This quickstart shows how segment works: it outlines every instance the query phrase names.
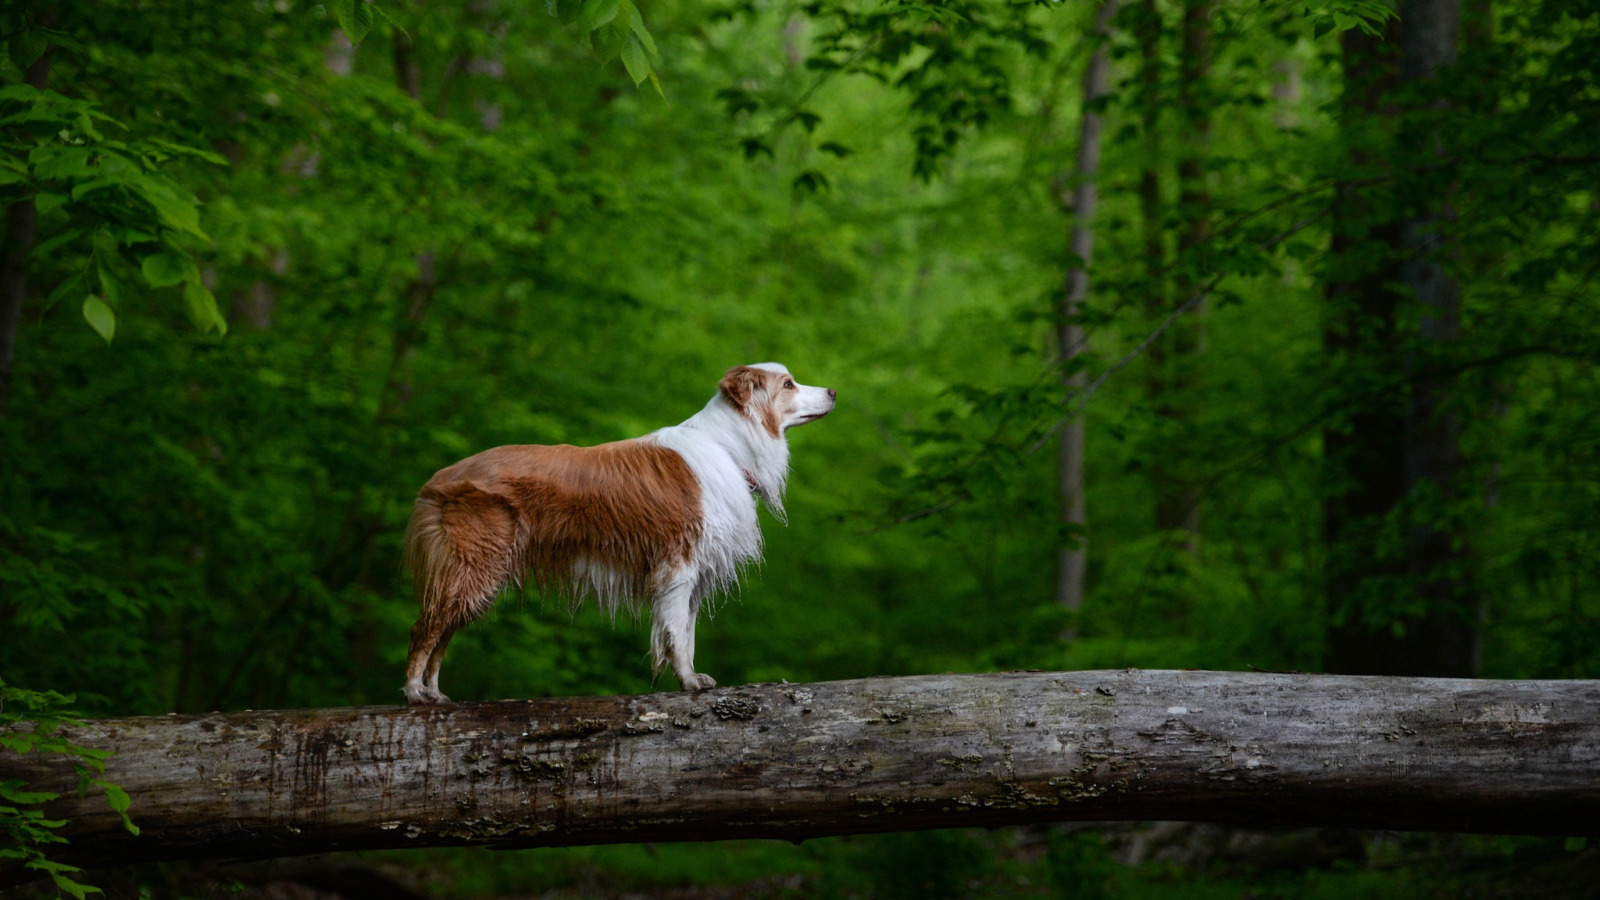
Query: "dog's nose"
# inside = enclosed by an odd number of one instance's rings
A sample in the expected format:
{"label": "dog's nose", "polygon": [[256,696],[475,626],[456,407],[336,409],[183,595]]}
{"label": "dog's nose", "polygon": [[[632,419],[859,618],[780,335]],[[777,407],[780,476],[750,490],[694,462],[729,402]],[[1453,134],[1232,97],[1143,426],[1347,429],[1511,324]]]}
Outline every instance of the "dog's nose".
{"label": "dog's nose", "polygon": [[836,395],[837,393],[835,389],[830,388],[826,390],[830,400],[836,399]]}

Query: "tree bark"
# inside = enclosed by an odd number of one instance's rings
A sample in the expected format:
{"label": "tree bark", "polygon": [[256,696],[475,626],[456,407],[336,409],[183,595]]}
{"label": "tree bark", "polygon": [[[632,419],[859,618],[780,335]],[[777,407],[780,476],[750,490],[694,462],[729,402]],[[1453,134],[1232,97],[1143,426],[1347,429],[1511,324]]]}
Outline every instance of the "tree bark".
{"label": "tree bark", "polygon": [[[1152,321],[1159,322],[1170,313],[1168,297],[1164,287],[1163,273],[1166,262],[1160,162],[1163,156],[1160,129],[1160,116],[1162,107],[1161,66],[1161,43],[1163,30],[1160,11],[1155,0],[1141,0],[1136,19],[1140,46],[1139,85],[1142,135],[1146,160],[1141,171],[1139,190],[1144,264],[1147,281],[1144,287],[1147,314]],[[1158,342],[1150,347],[1147,356],[1154,377],[1150,385],[1153,391],[1162,390],[1165,347]]]}
{"label": "tree bark", "polygon": [[[1384,548],[1384,519],[1404,498],[1404,395],[1391,372],[1401,364],[1396,352],[1400,273],[1394,250],[1401,240],[1401,228],[1388,196],[1346,183],[1336,193],[1326,288],[1329,310],[1323,345],[1328,362],[1342,374],[1339,381],[1360,399],[1347,418],[1322,432],[1327,484],[1323,508],[1325,594],[1332,620],[1327,636],[1326,669],[1347,674],[1425,674],[1408,670],[1413,649],[1363,599],[1384,592],[1380,585],[1397,583],[1403,577],[1404,561]],[[1399,83],[1399,20],[1391,19],[1382,37],[1349,28],[1341,37],[1344,77],[1339,113],[1344,127],[1353,131],[1365,120],[1394,115],[1385,98]],[[1388,155],[1382,147],[1352,149],[1351,164],[1360,169],[1379,166]]]}
{"label": "tree bark", "polygon": [[[1094,242],[1093,228],[1103,125],[1097,102],[1109,92],[1109,30],[1120,0],[1104,0],[1095,19],[1094,38],[1098,44],[1088,63],[1083,80],[1083,99],[1074,185],[1071,197],[1064,197],[1073,221],[1068,245],[1072,256],[1064,283],[1057,336],[1060,361],[1065,365],[1087,351],[1087,336],[1077,317],[1089,296],[1089,274]],[[1082,607],[1087,562],[1086,529],[1087,522],[1084,489],[1085,428],[1082,413],[1072,416],[1062,428],[1058,456],[1058,491],[1063,525],[1074,532],[1062,545],[1058,557],[1057,603],[1072,611]],[[1088,382],[1082,365],[1066,369],[1067,405],[1074,404]]]}
{"label": "tree bark", "polygon": [[[33,246],[37,221],[37,210],[34,198],[30,196],[9,205],[6,211],[4,248],[0,248],[0,419],[5,416],[11,393],[14,375],[16,339],[22,316],[22,306],[27,293],[28,257]],[[50,45],[28,68],[23,78],[26,83],[38,90],[47,90],[55,45]],[[56,16],[53,8],[39,18],[39,24],[54,25]]]}
{"label": "tree bark", "polygon": [[0,418],[4,417],[11,392],[14,375],[16,338],[22,315],[22,307],[27,291],[27,259],[33,245],[37,216],[34,198],[30,197],[9,204],[6,212],[5,245],[0,250]]}
{"label": "tree bark", "polygon": [[[1460,287],[1450,269],[1451,187],[1430,182],[1434,176],[1420,167],[1406,167],[1397,181],[1401,193],[1391,208],[1374,210],[1351,192],[1340,191],[1332,257],[1376,258],[1359,277],[1329,284],[1338,324],[1326,344],[1352,366],[1347,383],[1364,384],[1369,394],[1383,394],[1349,416],[1347,429],[1329,429],[1326,451],[1334,481],[1325,510],[1329,596],[1347,604],[1329,634],[1328,668],[1353,673],[1468,677],[1476,670],[1481,601],[1467,575],[1466,537],[1455,505],[1465,494],[1459,418],[1452,405],[1454,383],[1437,373],[1461,340]],[[1394,88],[1431,82],[1440,68],[1454,63],[1461,22],[1459,0],[1410,0],[1386,43],[1350,31],[1345,34],[1347,114],[1394,117],[1401,112],[1386,95]],[[1431,109],[1413,109],[1400,123],[1397,144],[1424,160],[1439,141]],[[1401,362],[1401,300],[1408,295],[1418,306],[1416,339]],[[1382,523],[1405,515],[1403,548],[1384,547]],[[1378,375],[1380,368],[1404,370],[1404,379]],[[1378,149],[1364,162],[1392,155],[1393,150]],[[1399,615],[1400,608],[1420,609],[1419,614]],[[1373,391],[1388,381],[1394,390]]]}
{"label": "tree bark", "polygon": [[[1142,250],[1145,279],[1143,287],[1145,313],[1150,324],[1163,322],[1171,313],[1170,292],[1167,287],[1167,246],[1165,212],[1163,205],[1163,145],[1160,120],[1167,101],[1162,80],[1164,26],[1160,6],[1153,0],[1141,0],[1137,20],[1140,48],[1140,64],[1138,74],[1144,159],[1139,186]],[[1171,402],[1170,357],[1167,341],[1152,341],[1146,352],[1146,390],[1159,418],[1166,420],[1178,405]],[[1149,451],[1152,488],[1155,495],[1154,523],[1157,530],[1169,530],[1166,461],[1163,456],[1166,443],[1164,439]],[[1174,327],[1189,327],[1186,323]]]}
{"label": "tree bark", "polygon": [[[0,757],[0,778],[62,794],[45,812],[68,821],[50,855],[64,862],[101,865],[186,858],[260,858],[341,850],[462,845],[508,848],[626,842],[780,838],[1075,820],[1200,820],[1232,823],[1561,835],[1581,832],[1600,817],[1600,681],[1490,681],[1251,673],[1122,670],[885,678],[814,684],[761,684],[707,691],[474,703],[102,719],[63,732],[75,743],[114,751],[104,776],[127,791],[141,836],[129,835],[97,794],[78,799],[76,776],[62,758],[37,754]],[[0,886],[25,875],[0,861]]]}
{"label": "tree bark", "polygon": [[[1451,379],[1430,373],[1461,339],[1460,285],[1446,264],[1453,251],[1446,233],[1455,215],[1448,198],[1449,188],[1424,185],[1422,209],[1405,226],[1402,281],[1422,310],[1418,330],[1422,344],[1407,366],[1412,385],[1406,418],[1407,491],[1414,496],[1435,496],[1446,505],[1460,497],[1464,465],[1460,448],[1460,420],[1451,405],[1455,387]],[[1466,678],[1476,671],[1481,604],[1466,576],[1466,538],[1459,525],[1440,521],[1438,510],[1415,514],[1409,535],[1408,568],[1428,613],[1414,626],[1419,650],[1427,656],[1426,673]],[[1455,65],[1461,18],[1460,0],[1411,0],[1405,6],[1402,77],[1408,83],[1432,82],[1440,68]],[[1416,135],[1422,147],[1437,146],[1436,125],[1429,123]]]}
{"label": "tree bark", "polygon": [[[1151,473],[1156,496],[1155,527],[1172,535],[1177,545],[1190,555],[1199,551],[1202,481],[1189,453],[1173,452],[1170,448],[1196,445],[1200,405],[1199,369],[1204,349],[1205,299],[1199,298],[1190,312],[1170,328],[1161,393],[1154,401],[1158,415],[1169,424],[1168,449],[1152,458]],[[1211,95],[1206,86],[1210,71],[1212,0],[1187,0],[1183,6],[1177,106],[1182,126],[1183,149],[1177,167],[1178,211],[1181,222],[1178,238],[1178,253],[1184,260],[1176,279],[1176,293],[1180,303],[1188,302],[1205,292],[1203,267],[1195,257],[1209,236],[1211,198],[1206,183],[1206,158],[1211,128]]]}

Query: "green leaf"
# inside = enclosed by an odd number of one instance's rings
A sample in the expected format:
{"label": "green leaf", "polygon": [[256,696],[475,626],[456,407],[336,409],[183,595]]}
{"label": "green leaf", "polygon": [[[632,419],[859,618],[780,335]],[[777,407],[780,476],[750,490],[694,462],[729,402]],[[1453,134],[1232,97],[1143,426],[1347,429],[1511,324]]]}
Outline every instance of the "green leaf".
{"label": "green leaf", "polygon": [[93,783],[102,788],[105,793],[107,805],[112,811],[118,813],[128,831],[135,835],[139,835],[139,829],[132,821],[128,814],[131,804],[131,800],[126,791],[116,784],[102,780],[96,779]]}
{"label": "green leaf", "polygon": [[645,26],[642,15],[630,0],[621,0],[622,8],[622,13],[626,18],[627,25],[632,35],[638,39],[651,59],[659,59],[659,54],[653,37]]}
{"label": "green leaf", "polygon": [[112,225],[108,230],[119,244],[128,246],[155,241],[156,236],[147,232],[132,228]]}
{"label": "green leaf", "polygon": [[115,331],[115,315],[112,309],[98,297],[91,295],[85,299],[82,309],[84,317],[90,325],[109,345],[112,341]]}
{"label": "green leaf", "polygon": [[373,11],[364,0],[337,0],[335,7],[335,14],[342,30],[353,45],[358,45],[370,31],[374,21]]}
{"label": "green leaf", "polygon": [[120,786],[97,779],[94,783],[102,788],[105,792],[108,807],[115,812],[124,813],[131,807],[131,801],[127,794]]}
{"label": "green leaf", "polygon": [[71,199],[76,201],[96,191],[109,187],[115,186],[118,182],[105,178],[95,178],[75,185],[71,192]]}
{"label": "green leaf", "polygon": [[121,294],[121,285],[111,271],[109,261],[104,257],[96,257],[96,268],[101,290],[108,302],[114,305],[120,305],[122,299]]}
{"label": "green leaf", "polygon": [[63,205],[69,199],[66,195],[54,192],[41,192],[35,196],[36,211],[40,216]]}
{"label": "green leaf", "polygon": [[81,271],[66,278],[49,294],[44,304],[44,310],[48,310],[63,297],[70,294],[76,294],[82,292],[84,277]]}
{"label": "green leaf", "polygon": [[145,138],[146,143],[156,146],[176,155],[190,156],[220,165],[229,165],[229,161],[224,157],[214,152],[177,143],[159,138]]}
{"label": "green leaf", "polygon": [[[113,751],[79,746],[65,741],[65,747],[56,748],[56,752],[65,752],[77,756],[92,768],[103,773],[104,769],[103,761],[115,755]],[[77,725],[83,724],[75,720],[63,719],[62,721]]]}
{"label": "green leaf", "polygon": [[54,250],[64,244],[82,235],[82,229],[69,229],[64,232],[34,246],[29,255],[31,259],[45,259]]}
{"label": "green leaf", "polygon": [[627,40],[626,32],[616,27],[601,27],[590,34],[593,51],[603,66],[619,55]]}
{"label": "green leaf", "polygon": [[636,86],[640,85],[651,72],[646,49],[635,35],[629,35],[622,44],[620,53],[622,61],[625,67]]}
{"label": "green leaf", "polygon": [[579,22],[584,31],[593,31],[613,21],[616,17],[620,9],[620,0],[585,0]]}
{"label": "green leaf", "polygon": [[48,41],[45,35],[31,28],[13,35],[8,43],[8,50],[11,61],[20,70],[24,72],[43,55],[48,46]]}
{"label": "green leaf", "polygon": [[95,231],[91,239],[93,251],[97,258],[108,259],[117,255],[118,251],[117,242],[108,227],[102,226]]}
{"label": "green leaf", "polygon": [[842,158],[851,155],[854,151],[850,148],[837,142],[831,141],[827,141],[819,145],[818,149],[823,152],[829,153],[837,157]]}
{"label": "green leaf", "polygon": [[54,144],[46,144],[29,153],[29,161],[33,168],[35,177],[43,181],[64,180],[73,180],[90,177],[98,174],[91,163],[92,153],[87,147],[64,147]]}
{"label": "green leaf", "polygon": [[101,290],[107,302],[115,306],[122,303],[122,285],[112,270],[112,261],[108,256],[96,254],[96,272]]}
{"label": "green leaf", "polygon": [[[51,871],[50,876],[59,890],[79,900],[84,900],[89,893],[103,894],[102,890],[97,887],[81,884],[64,875]],[[71,871],[79,871],[75,867]]]}
{"label": "green leaf", "polygon": [[729,88],[718,91],[715,98],[724,102],[728,116],[733,117],[742,112],[757,112],[760,108],[760,101],[756,99],[747,91],[735,88]]}
{"label": "green leaf", "polygon": [[30,106],[36,103],[43,92],[25,83],[19,83],[0,88],[0,102],[14,101]]}
{"label": "green leaf", "polygon": [[793,180],[792,187],[796,193],[820,193],[828,190],[830,186],[828,179],[821,172],[814,170],[809,170],[802,173]]}
{"label": "green leaf", "polygon": [[226,321],[221,315],[212,292],[198,281],[190,281],[184,286],[183,295],[187,314],[195,329],[203,333],[214,329],[220,334],[225,334],[227,329]]}
{"label": "green leaf", "polygon": [[0,784],[0,796],[11,802],[26,805],[39,805],[58,798],[58,794],[46,792],[23,791],[17,789],[22,783],[18,781],[11,781]]}
{"label": "green leaf", "polygon": [[102,136],[93,125],[93,119],[98,118],[115,123],[115,120],[89,110],[79,112],[75,119],[75,123],[79,130],[92,139],[98,141],[102,140]]}
{"label": "green leaf", "polygon": [[26,868],[32,868],[37,870],[51,873],[66,872],[76,872],[83,871],[79,867],[42,858],[37,858],[28,864]]}
{"label": "green leaf", "polygon": [[193,196],[157,181],[148,179],[131,186],[151,207],[164,224],[171,228],[209,240],[208,236],[200,230],[197,202]]}
{"label": "green leaf", "polygon": [[368,4],[376,14],[381,17],[410,41],[410,36],[406,29],[385,9],[375,4]]}
{"label": "green leaf", "polygon": [[652,59],[659,59],[660,55],[652,35],[645,27],[641,20],[635,23],[631,28],[632,35],[641,42],[645,50]]}
{"label": "green leaf", "polygon": [[192,258],[186,253],[169,250],[145,256],[141,263],[141,269],[148,284],[152,287],[164,287],[174,285],[184,281],[198,281],[198,272]]}
{"label": "green leaf", "polygon": [[82,54],[87,52],[81,43],[67,32],[57,29],[43,27],[35,25],[35,29],[51,43],[76,53]]}

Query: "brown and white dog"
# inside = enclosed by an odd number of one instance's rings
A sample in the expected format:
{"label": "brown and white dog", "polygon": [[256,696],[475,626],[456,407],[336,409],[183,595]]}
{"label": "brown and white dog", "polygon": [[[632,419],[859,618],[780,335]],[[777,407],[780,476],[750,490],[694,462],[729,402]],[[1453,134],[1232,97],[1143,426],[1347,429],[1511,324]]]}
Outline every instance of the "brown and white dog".
{"label": "brown and white dog", "polygon": [[713,688],[715,680],[694,670],[695,621],[703,599],[735,583],[742,566],[760,558],[762,541],[757,514],[757,497],[780,519],[789,458],[786,429],[824,416],[834,408],[836,390],[798,385],[783,365],[764,363],[730,369],[707,406],[683,423],[637,438],[590,447],[525,445],[502,446],[471,456],[436,473],[419,492],[406,535],[407,560],[415,581],[421,615],[412,629],[404,692],[410,704],[449,702],[438,688],[439,669],[450,637],[490,608],[501,591],[530,584],[544,595],[564,596],[575,603],[592,597],[611,613],[648,603],[652,613],[652,655],[656,672],[669,664],[685,690]]}

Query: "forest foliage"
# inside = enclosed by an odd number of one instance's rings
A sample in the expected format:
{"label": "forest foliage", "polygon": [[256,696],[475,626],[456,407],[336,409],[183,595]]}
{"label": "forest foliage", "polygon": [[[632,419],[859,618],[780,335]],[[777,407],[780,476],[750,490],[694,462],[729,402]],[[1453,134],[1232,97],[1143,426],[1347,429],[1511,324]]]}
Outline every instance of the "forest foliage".
{"label": "forest foliage", "polygon": [[[8,210],[0,320],[0,676],[23,689],[71,693],[84,714],[396,703],[413,602],[400,570],[400,536],[416,489],[435,469],[493,444],[610,441],[683,420],[702,405],[728,366],[772,359],[840,395],[833,415],[794,434],[788,527],[767,518],[767,561],[700,626],[700,665],[724,683],[1019,668],[1207,667],[1571,678],[1600,676],[1600,383],[1600,179],[1600,2],[1124,1],[1113,19],[1090,299],[1073,314],[1087,346],[1064,360],[1052,348],[1065,273],[1082,79],[1098,4],[980,0],[598,0],[189,4],[114,1],[9,3],[0,17],[0,203]],[[453,644],[445,691],[462,700],[652,690],[641,624],[534,602],[508,604]],[[1062,525],[1052,444],[1065,419],[1085,417],[1087,530]],[[1056,602],[1056,553],[1087,536],[1088,570],[1080,607]],[[1444,9],[1452,52],[1430,63],[1415,26]],[[1061,376],[1082,370],[1094,393],[1069,388]]]}

